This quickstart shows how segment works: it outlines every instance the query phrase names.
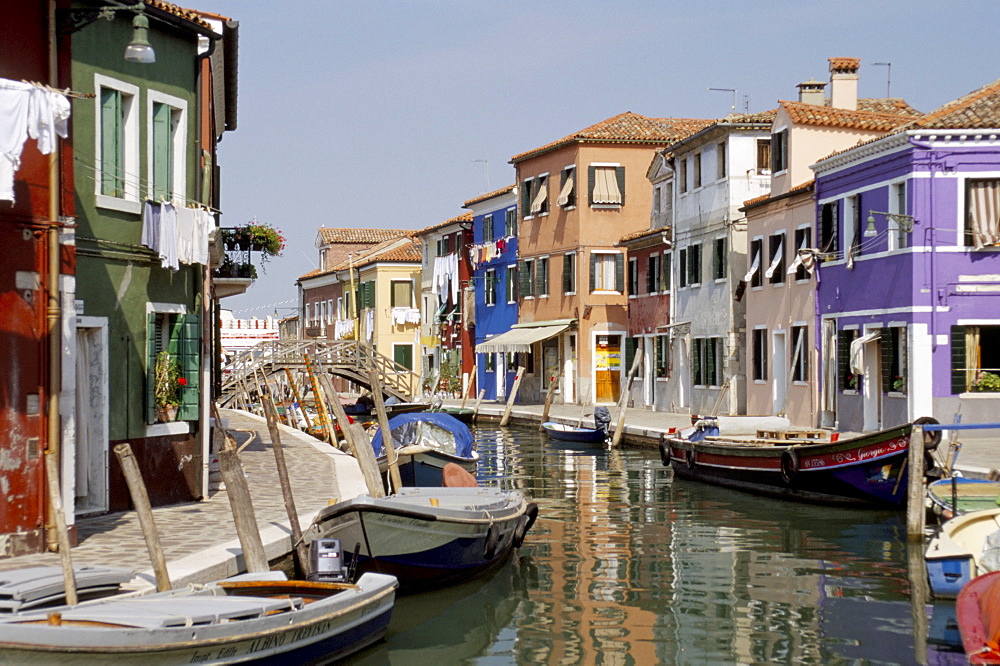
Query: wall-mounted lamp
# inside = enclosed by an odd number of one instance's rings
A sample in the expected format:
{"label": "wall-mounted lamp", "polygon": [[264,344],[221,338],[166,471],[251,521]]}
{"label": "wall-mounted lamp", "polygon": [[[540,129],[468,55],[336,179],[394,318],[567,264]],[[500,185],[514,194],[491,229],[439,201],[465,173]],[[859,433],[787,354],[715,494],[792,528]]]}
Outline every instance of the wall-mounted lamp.
{"label": "wall-mounted lamp", "polygon": [[914,216],[904,214],[884,212],[870,210],[867,220],[867,225],[863,235],[865,237],[874,237],[878,234],[875,225],[875,215],[882,215],[888,220],[895,222],[902,231],[909,233],[913,230]]}
{"label": "wall-mounted lamp", "polygon": [[149,23],[144,11],[144,5],[141,1],[137,5],[121,6],[107,6],[96,9],[90,9],[72,8],[59,10],[59,33],[64,34],[71,34],[100,19],[113,20],[117,11],[129,11],[135,14],[132,23],[133,35],[124,52],[124,57],[126,61],[144,64],[155,63],[155,52],[148,39]]}

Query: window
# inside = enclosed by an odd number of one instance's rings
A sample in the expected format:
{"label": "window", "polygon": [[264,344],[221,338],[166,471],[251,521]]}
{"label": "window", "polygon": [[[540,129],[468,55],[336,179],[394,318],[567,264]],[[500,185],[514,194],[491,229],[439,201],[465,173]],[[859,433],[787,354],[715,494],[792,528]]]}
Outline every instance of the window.
{"label": "window", "polygon": [[727,147],[725,141],[717,143],[716,158],[716,176],[717,180],[724,179],[727,175]]}
{"label": "window", "polygon": [[658,216],[661,212],[661,202],[663,193],[663,189],[661,185],[656,185],[653,190],[652,211],[652,216]]}
{"label": "window", "polygon": [[175,197],[184,199],[186,183],[186,157],[187,142],[186,113],[187,103],[182,99],[150,89],[148,96],[150,103],[149,109],[150,145],[148,176],[149,186],[149,197],[155,200],[168,200]]}
{"label": "window", "polygon": [[136,213],[140,212],[138,183],[139,165],[139,124],[138,87],[95,73],[95,88],[100,105],[96,117],[96,134],[95,157],[97,206]]}
{"label": "window", "polygon": [[771,161],[771,143],[769,139],[758,139],[756,146],[756,154],[757,158],[756,163],[756,167],[757,173],[762,175],[770,173]]}
{"label": "window", "polygon": [[853,373],[851,369],[851,347],[853,342],[859,337],[859,333],[857,329],[843,329],[837,332],[837,349],[838,383],[840,390],[859,390],[861,385],[860,376]]}
{"label": "window", "polygon": [[490,242],[495,240],[494,223],[494,214],[483,216],[483,242]]}
{"label": "window", "polygon": [[647,276],[647,293],[655,293],[661,291],[662,270],[661,269],[661,255],[650,255],[648,259]]}
{"label": "window", "polygon": [[714,239],[713,246],[713,256],[712,273],[714,281],[726,278],[726,261],[727,257],[726,246],[726,237]]}
{"label": "window", "polygon": [[628,293],[630,297],[638,295],[639,290],[638,258],[630,258],[629,261],[628,284]]}
{"label": "window", "polygon": [[448,254],[447,243],[447,238],[439,238],[436,242],[436,256],[440,257]]}
{"label": "window", "polygon": [[[890,185],[890,190],[889,211],[898,214],[907,214],[906,183],[902,182]],[[898,223],[890,218],[888,223],[889,231],[889,249],[893,250],[907,247],[909,234],[901,229]],[[1000,213],[1000,208],[998,208],[998,213]]]}
{"label": "window", "polygon": [[575,280],[576,276],[576,252],[570,252],[563,255],[563,292],[566,294],[571,294],[576,292]]}
{"label": "window", "polygon": [[952,392],[959,393],[970,391],[987,391],[992,392],[1000,390],[1000,325],[981,325],[951,326]]}
{"label": "window", "polygon": [[906,326],[891,326],[882,330],[880,338],[882,387],[883,392],[892,392],[907,393],[907,363]]}
{"label": "window", "polygon": [[850,249],[850,253],[856,256],[861,255],[862,229],[862,217],[861,198],[858,194],[847,198],[847,205],[845,211],[845,234],[846,246]]}
{"label": "window", "polygon": [[485,271],[484,288],[484,302],[486,306],[494,306],[496,303],[496,290],[497,284],[496,269],[488,269]]}
{"label": "window", "polygon": [[413,284],[412,280],[392,280],[391,285],[392,290],[391,295],[391,307],[405,307],[410,308],[414,307],[413,300]]}
{"label": "window", "polygon": [[702,274],[701,258],[702,254],[702,249],[701,244],[690,245],[687,254],[688,284],[692,286],[696,286],[701,284]]}
{"label": "window", "polygon": [[557,201],[557,205],[566,208],[576,207],[576,188],[575,167],[570,166],[562,170],[560,176],[560,192]]}
{"label": "window", "polygon": [[624,167],[613,165],[590,165],[589,170],[589,197],[591,206],[620,206],[624,204],[625,179]]}
{"label": "window", "polygon": [[520,285],[520,298],[533,298],[535,295],[535,261],[532,259],[521,260],[519,267]]}
{"label": "window", "polygon": [[795,261],[795,281],[809,280],[810,274],[808,269],[800,262],[801,256],[797,252],[810,247],[811,239],[811,229],[807,227],[795,229],[795,246],[797,255]]}
{"label": "window", "polygon": [[516,302],[518,297],[517,288],[518,283],[517,276],[517,268],[515,264],[512,264],[507,266],[505,285],[506,298],[508,303],[512,303]]}
{"label": "window", "polygon": [[838,232],[838,202],[831,202],[822,205],[820,219],[820,226],[819,249],[822,253],[836,253],[839,251]]}
{"label": "window", "polygon": [[524,181],[524,185],[522,195],[522,203],[529,216],[542,215],[547,214],[549,210],[548,197],[548,174],[542,174],[535,178]]}
{"label": "window", "polygon": [[413,344],[407,344],[393,343],[393,359],[397,365],[401,366],[407,370],[413,370]]}
{"label": "window", "polygon": [[[179,394],[180,402],[176,419],[183,421],[197,420],[199,416],[200,390],[200,359],[201,353],[200,334],[201,330],[200,319],[197,314],[183,314],[183,306],[149,304],[153,307],[159,307],[160,311],[147,312],[147,341],[146,423],[156,422],[154,395],[155,369],[156,357],[162,351],[166,351],[180,364],[180,377],[184,382]],[[168,307],[173,311],[164,312]]]}
{"label": "window", "polygon": [[548,296],[549,292],[549,261],[548,257],[539,257],[536,263],[536,294],[539,296]]}
{"label": "window", "polygon": [[788,166],[787,161],[787,141],[788,133],[786,129],[771,135],[770,162],[770,168],[773,173],[777,173],[786,170]]}
{"label": "window", "polygon": [[761,264],[764,260],[763,251],[763,238],[756,238],[751,240],[750,249],[750,255],[751,264],[747,274],[743,280],[750,282],[751,287],[761,287],[763,283]]}
{"label": "window", "polygon": [[702,185],[702,153],[698,152],[691,157],[693,165],[692,169],[693,173],[693,188],[698,190]]}
{"label": "window", "polygon": [[769,250],[768,255],[770,259],[770,264],[763,276],[769,280],[772,285],[777,285],[784,284],[785,280],[784,241],[785,233],[780,233],[769,236]]}
{"label": "window", "polygon": [[487,373],[491,373],[495,372],[496,366],[496,354],[492,353],[484,354],[484,371]]}
{"label": "window", "polygon": [[624,256],[620,253],[591,253],[591,292],[600,291],[615,291],[619,292],[623,291],[624,273]]}
{"label": "window", "polygon": [[679,171],[678,175],[679,191],[682,195],[688,191],[688,178],[687,176],[688,170],[687,166],[688,162],[687,158],[679,160]]}
{"label": "window", "polygon": [[688,252],[686,247],[679,250],[679,287],[683,288],[689,285],[688,262]]}
{"label": "window", "polygon": [[792,382],[804,382],[808,381],[808,370],[807,363],[809,346],[807,337],[808,327],[804,325],[792,326],[791,328],[793,345],[792,350]]}
{"label": "window", "polygon": [[767,361],[767,328],[756,328],[752,330],[753,380],[758,381],[766,381],[768,372]]}
{"label": "window", "polygon": [[517,236],[517,213],[516,209],[512,208],[505,211],[505,235],[508,237]]}
{"label": "window", "polygon": [[692,380],[695,385],[704,386],[717,386],[721,385],[722,338],[695,338],[693,342],[692,365]]}
{"label": "window", "polygon": [[670,365],[669,358],[669,335],[656,335],[655,340],[654,354],[655,360],[655,376],[658,378],[668,378]]}
{"label": "window", "polygon": [[1000,180],[993,179],[989,180],[968,180],[966,188],[965,244],[980,249],[987,246],[994,246],[1000,243]]}
{"label": "window", "polygon": [[662,269],[661,288],[664,293],[669,292],[671,288],[671,254],[665,252],[662,256]]}

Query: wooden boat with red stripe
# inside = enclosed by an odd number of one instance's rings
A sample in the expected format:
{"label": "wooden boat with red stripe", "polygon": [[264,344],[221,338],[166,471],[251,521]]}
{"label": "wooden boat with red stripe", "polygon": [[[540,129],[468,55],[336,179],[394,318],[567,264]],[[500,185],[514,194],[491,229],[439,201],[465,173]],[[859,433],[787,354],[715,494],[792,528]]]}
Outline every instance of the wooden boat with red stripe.
{"label": "wooden boat with red stripe", "polygon": [[[794,438],[794,432],[755,438],[719,438],[717,425],[711,420],[703,420],[678,436],[666,439],[660,445],[662,462],[681,476],[756,493],[803,501],[826,504],[905,507],[907,491],[906,463],[912,423],[884,430],[851,437],[838,438],[836,433],[825,440]],[[940,440],[940,432],[925,433],[925,448],[931,450]],[[923,418],[914,423],[938,423],[932,419]]]}
{"label": "wooden boat with red stripe", "polygon": [[970,664],[1000,664],[1000,572],[993,572],[979,576],[964,586],[958,597],[956,604],[957,618],[965,652]]}

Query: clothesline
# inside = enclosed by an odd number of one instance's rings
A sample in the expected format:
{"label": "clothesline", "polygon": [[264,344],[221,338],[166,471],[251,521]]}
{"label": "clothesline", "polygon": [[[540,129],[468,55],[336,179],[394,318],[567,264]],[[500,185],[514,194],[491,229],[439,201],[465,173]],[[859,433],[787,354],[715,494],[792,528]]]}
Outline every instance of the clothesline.
{"label": "clothesline", "polygon": [[[87,156],[81,157],[77,150],[73,161],[92,173],[84,173],[83,176],[96,183],[101,172],[99,168],[95,167],[91,162],[87,160]],[[214,213],[222,213],[222,211],[200,201],[184,197],[175,193],[170,196],[174,200],[188,206],[194,205],[205,209]],[[136,187],[141,190],[143,186],[149,186],[150,180],[124,172],[113,174],[121,176],[125,182]]]}
{"label": "clothesline", "polygon": [[64,89],[58,89],[44,83],[22,79],[22,82],[47,90],[47,91],[78,99],[91,99],[97,96],[93,93],[89,93],[74,91],[68,88]]}

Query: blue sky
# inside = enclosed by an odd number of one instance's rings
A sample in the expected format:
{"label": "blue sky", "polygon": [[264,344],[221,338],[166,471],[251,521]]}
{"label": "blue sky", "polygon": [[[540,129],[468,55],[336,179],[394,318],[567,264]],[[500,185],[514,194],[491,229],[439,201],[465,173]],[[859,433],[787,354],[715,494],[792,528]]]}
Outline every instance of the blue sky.
{"label": "blue sky", "polygon": [[737,110],[759,111],[774,108],[778,99],[796,99],[796,85],[811,78],[828,82],[827,57],[860,57],[860,97],[884,97],[891,70],[891,94],[926,112],[1000,77],[1000,52],[994,35],[1000,23],[1000,1],[889,0],[625,1],[540,2],[471,0],[341,1],[192,0],[187,5],[239,20],[239,125],[220,144],[223,226],[235,226],[253,218],[281,227],[289,241],[284,255],[267,263],[265,272],[246,294],[222,302],[240,317],[293,314],[296,277],[313,269],[318,255],[313,243],[319,226],[422,229],[463,213],[462,202],[514,182],[510,157],[625,111],[656,117],[719,118],[731,111],[733,93],[709,91],[709,87],[737,89]]}

